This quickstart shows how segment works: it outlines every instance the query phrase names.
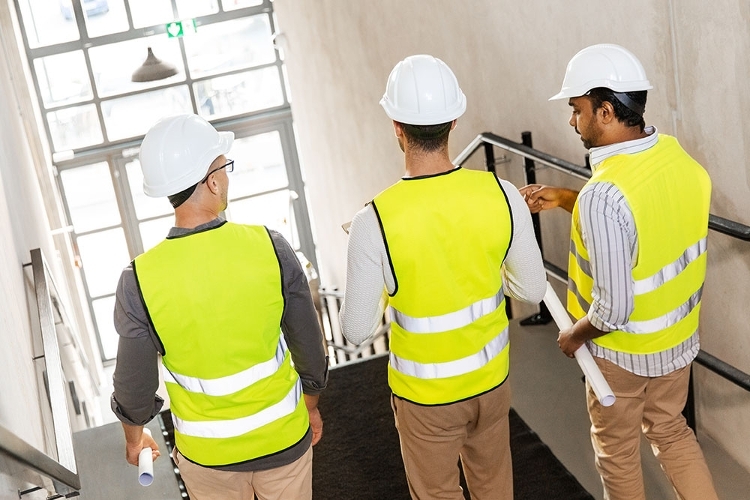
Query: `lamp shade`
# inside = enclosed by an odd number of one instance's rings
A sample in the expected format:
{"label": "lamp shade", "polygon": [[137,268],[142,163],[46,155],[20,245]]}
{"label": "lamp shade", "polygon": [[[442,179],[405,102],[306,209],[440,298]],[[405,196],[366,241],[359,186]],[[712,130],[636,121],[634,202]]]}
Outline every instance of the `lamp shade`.
{"label": "lamp shade", "polygon": [[176,75],[178,71],[176,67],[157,58],[153,53],[152,49],[149,46],[147,57],[143,64],[133,72],[131,79],[132,82],[146,82],[160,80]]}

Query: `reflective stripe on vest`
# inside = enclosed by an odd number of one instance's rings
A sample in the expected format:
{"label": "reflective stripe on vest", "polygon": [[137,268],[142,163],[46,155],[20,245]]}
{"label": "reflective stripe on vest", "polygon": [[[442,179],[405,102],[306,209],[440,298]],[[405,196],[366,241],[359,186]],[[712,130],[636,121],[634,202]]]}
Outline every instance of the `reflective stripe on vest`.
{"label": "reflective stripe on vest", "polygon": [[464,327],[474,322],[480,318],[496,310],[505,300],[502,286],[495,296],[480,300],[458,311],[438,316],[418,318],[409,316],[397,310],[391,306],[392,320],[402,328],[412,333],[437,333],[456,329]]}
{"label": "reflective stripe on vest", "polygon": [[296,410],[302,396],[302,389],[299,380],[285,397],[279,402],[255,414],[234,420],[212,421],[186,421],[181,419],[173,414],[175,429],[186,436],[206,438],[230,438],[240,436],[260,428],[268,424],[291,414]]}
{"label": "reflective stripe on vest", "polygon": [[635,294],[643,294],[654,290],[668,281],[674,278],[687,268],[688,264],[698,259],[707,249],[707,238],[703,238],[686,249],[684,253],[674,262],[666,266],[650,277],[635,281],[633,289]]}
{"label": "reflective stripe on vest", "polygon": [[463,375],[476,370],[486,365],[503,351],[509,342],[508,328],[505,328],[500,334],[493,339],[478,353],[454,361],[439,363],[420,363],[403,359],[391,353],[390,362],[394,369],[403,374],[422,379],[437,379]]}
{"label": "reflective stripe on vest", "polygon": [[188,391],[213,396],[223,396],[232,394],[248,387],[264,378],[271,376],[279,369],[284,360],[287,348],[283,335],[279,339],[279,343],[274,357],[265,362],[257,364],[239,373],[215,379],[203,379],[174,373],[162,364],[165,383],[174,383]]}
{"label": "reflective stripe on vest", "polygon": [[[635,295],[642,295],[652,291],[679,275],[692,262],[699,258],[706,250],[707,240],[704,238],[687,249],[680,258],[660,270],[652,276],[636,281],[633,288]],[[651,334],[667,328],[677,323],[689,315],[701,300],[703,286],[684,303],[659,317],[646,321],[630,321],[620,329],[625,332],[636,334]],[[586,311],[592,306],[581,294],[574,281],[570,281],[569,288],[576,297],[581,308]],[[573,245],[571,250],[580,268],[589,278],[593,279],[590,273],[590,264],[578,253]]]}

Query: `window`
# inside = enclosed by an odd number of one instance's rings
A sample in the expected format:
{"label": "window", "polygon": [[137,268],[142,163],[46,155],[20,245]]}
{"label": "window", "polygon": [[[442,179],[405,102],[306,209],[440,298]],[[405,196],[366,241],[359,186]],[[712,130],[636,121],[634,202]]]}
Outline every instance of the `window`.
{"label": "window", "polygon": [[[65,209],[73,230],[73,241],[81,257],[84,282],[104,361],[116,356],[117,337],[112,320],[114,295],[121,270],[137,255],[159,243],[173,224],[173,211],[167,200],[147,198],[142,191],[142,176],[137,155],[142,136],[159,119],[169,115],[194,112],[212,121],[218,129],[235,131],[236,140],[229,156],[237,162],[230,178],[228,219],[235,222],[263,224],[280,232],[314,264],[315,253],[294,138],[291,113],[282,58],[273,45],[274,20],[271,0],[15,0],[26,42],[25,47],[51,147]],[[176,67],[177,74],[154,82],[131,82],[131,74],[145,61],[149,47],[156,57]]]}

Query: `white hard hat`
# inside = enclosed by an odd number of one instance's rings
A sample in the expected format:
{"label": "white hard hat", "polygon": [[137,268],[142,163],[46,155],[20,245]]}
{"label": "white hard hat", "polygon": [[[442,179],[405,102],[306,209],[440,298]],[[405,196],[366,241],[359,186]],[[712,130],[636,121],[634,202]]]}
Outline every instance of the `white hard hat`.
{"label": "white hard hat", "polygon": [[414,125],[435,125],[450,122],[462,115],[466,108],[466,99],[453,72],[442,60],[429,55],[414,55],[407,58],[397,64],[391,72],[387,82],[386,91],[380,103],[389,117],[398,122]]}
{"label": "white hard hat", "polygon": [[143,192],[150,197],[160,197],[174,195],[198,183],[205,175],[212,162],[218,157],[225,154],[230,150],[234,137],[234,132],[219,132],[205,119],[194,114],[185,114],[162,119],[148,131],[142,143],[139,156],[143,175]]}
{"label": "white hard hat", "polygon": [[573,57],[568,64],[561,91],[548,100],[562,99],[582,96],[592,89],[600,87],[607,88],[620,93],[653,89],[647,78],[643,67],[634,54],[619,45],[611,44],[598,44],[584,48]]}

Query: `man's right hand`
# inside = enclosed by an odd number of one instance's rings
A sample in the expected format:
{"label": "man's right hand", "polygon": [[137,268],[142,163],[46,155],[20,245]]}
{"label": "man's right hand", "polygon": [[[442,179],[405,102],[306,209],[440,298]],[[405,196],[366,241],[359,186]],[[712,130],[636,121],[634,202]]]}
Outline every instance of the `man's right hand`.
{"label": "man's right hand", "polygon": [[323,433],[323,422],[322,417],[318,408],[311,409],[313,410],[308,409],[310,425],[313,433],[312,442],[313,447],[319,442],[322,437]]}
{"label": "man's right hand", "polygon": [[304,400],[309,416],[310,427],[311,427],[313,433],[312,440],[312,446],[318,443],[322,437],[323,433],[323,421],[318,407],[319,395],[312,395],[304,394]]}
{"label": "man's right hand", "polygon": [[578,192],[568,189],[536,184],[530,184],[519,189],[519,191],[524,198],[531,213],[537,213],[544,210],[560,207],[572,213],[573,207],[577,198]]}

